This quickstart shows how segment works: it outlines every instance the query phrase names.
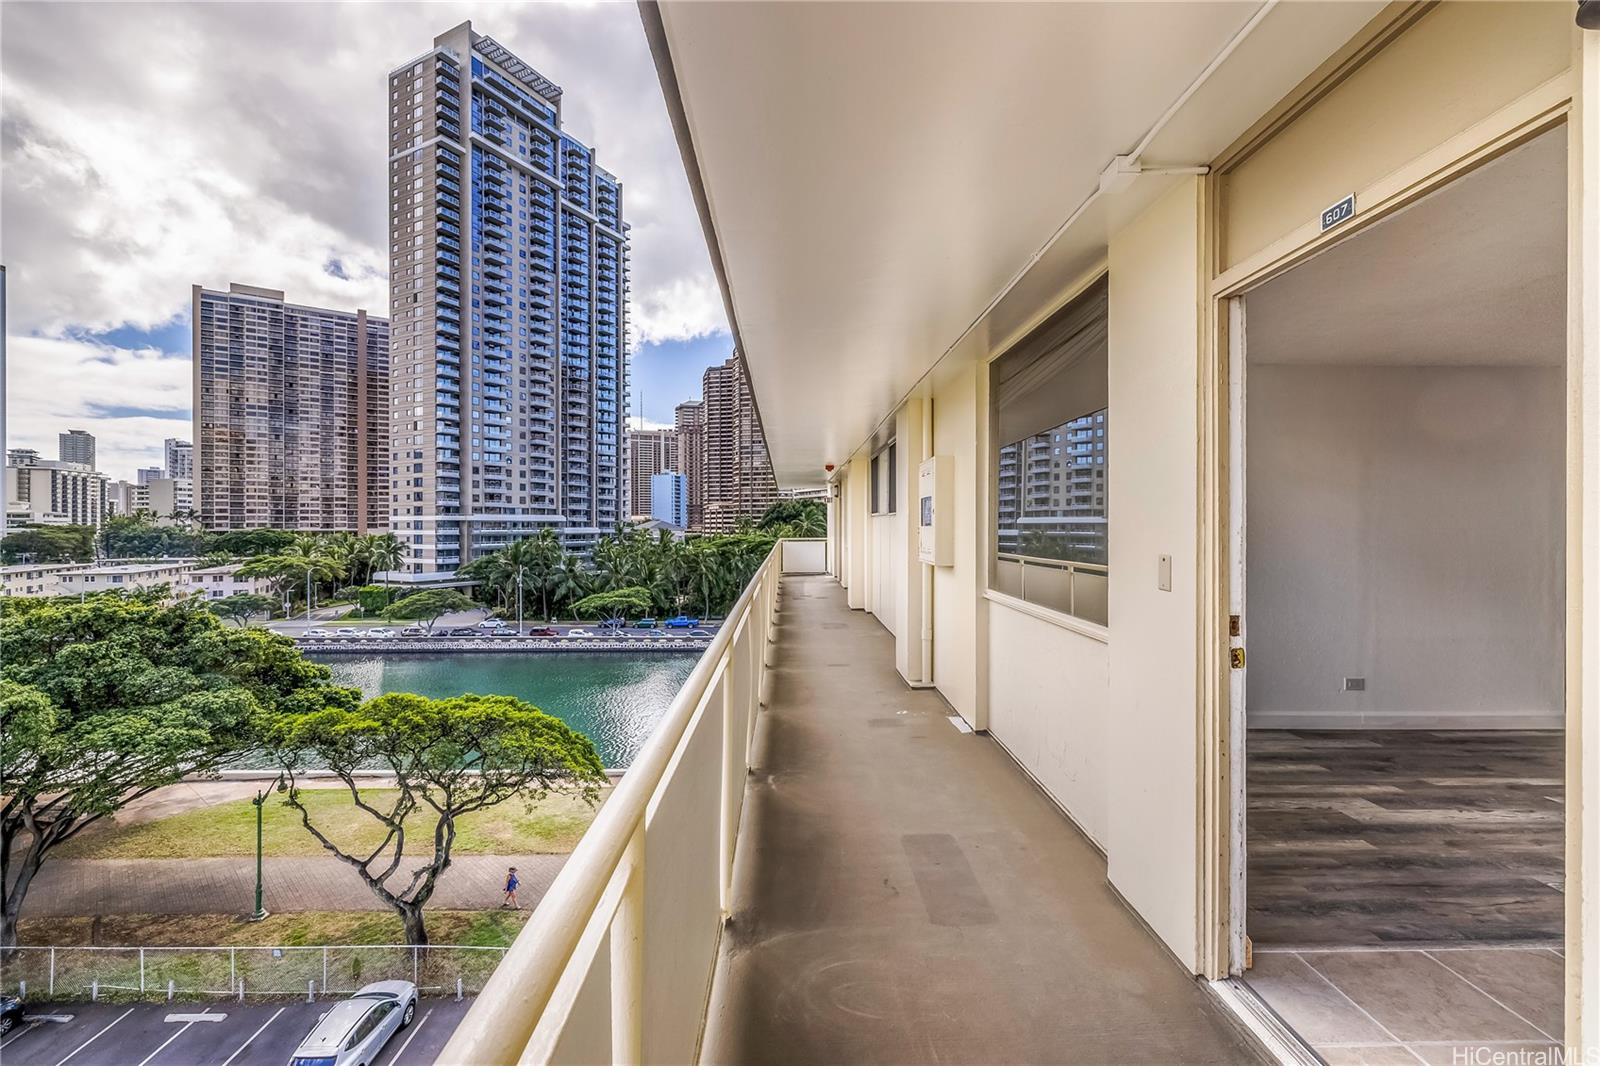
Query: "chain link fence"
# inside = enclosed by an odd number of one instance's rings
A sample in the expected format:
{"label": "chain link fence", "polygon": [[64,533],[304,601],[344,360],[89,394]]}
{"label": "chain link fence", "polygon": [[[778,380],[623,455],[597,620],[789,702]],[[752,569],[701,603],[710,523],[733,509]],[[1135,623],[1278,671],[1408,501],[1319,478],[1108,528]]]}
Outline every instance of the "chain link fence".
{"label": "chain link fence", "polygon": [[311,998],[349,995],[370,982],[399,979],[415,982],[423,995],[476,995],[503,958],[505,947],[384,945],[332,945],[322,946],[155,947],[18,947],[0,958],[0,992],[23,995],[29,1002],[99,1000],[150,1000],[304,996]]}

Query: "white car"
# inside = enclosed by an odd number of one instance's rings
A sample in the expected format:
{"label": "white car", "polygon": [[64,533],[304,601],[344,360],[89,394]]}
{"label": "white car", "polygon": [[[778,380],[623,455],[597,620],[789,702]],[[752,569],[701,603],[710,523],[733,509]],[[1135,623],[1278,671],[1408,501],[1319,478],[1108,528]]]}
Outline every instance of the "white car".
{"label": "white car", "polygon": [[350,998],[336,1004],[319,1018],[318,1022],[293,1053],[288,1066],[372,1066],[387,1042],[398,1030],[409,1025],[414,1018],[418,994],[416,986],[409,981],[395,980],[368,984]]}
{"label": "white car", "polygon": [[315,639],[331,637],[335,635],[333,631],[325,628],[309,628],[302,633],[302,637]]}
{"label": "white car", "polygon": [[395,631],[387,628],[374,628],[366,631],[365,636],[372,638],[391,638],[395,636]]}
{"label": "white car", "polygon": [[507,624],[502,619],[492,618],[486,618],[477,623],[477,628],[482,629],[494,629],[503,627]]}
{"label": "white car", "polygon": [[595,635],[583,629],[570,629],[565,632],[566,637],[587,638]]}

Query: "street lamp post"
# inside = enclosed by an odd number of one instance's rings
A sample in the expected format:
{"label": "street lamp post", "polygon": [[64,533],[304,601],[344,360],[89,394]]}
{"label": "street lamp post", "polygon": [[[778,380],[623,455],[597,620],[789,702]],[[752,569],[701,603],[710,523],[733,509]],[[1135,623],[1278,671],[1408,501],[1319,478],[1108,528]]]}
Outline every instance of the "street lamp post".
{"label": "street lamp post", "polygon": [[268,792],[263,788],[252,801],[256,808],[256,862],[255,909],[250,921],[258,921],[265,919],[269,914],[264,906],[263,860],[263,819],[264,805]]}
{"label": "street lamp post", "polygon": [[523,575],[520,568],[517,573],[517,632],[519,637],[523,635]]}

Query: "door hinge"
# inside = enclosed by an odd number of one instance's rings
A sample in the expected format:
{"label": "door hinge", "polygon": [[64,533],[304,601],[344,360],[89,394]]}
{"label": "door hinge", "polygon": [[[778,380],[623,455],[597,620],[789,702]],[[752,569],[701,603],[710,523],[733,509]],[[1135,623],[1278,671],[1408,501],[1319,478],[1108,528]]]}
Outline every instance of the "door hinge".
{"label": "door hinge", "polygon": [[1232,669],[1244,669],[1246,660],[1245,649],[1242,647],[1232,647],[1230,650],[1230,664]]}
{"label": "door hinge", "polygon": [[1239,614],[1231,614],[1229,617],[1229,635],[1232,637],[1237,637],[1241,635],[1241,619]]}

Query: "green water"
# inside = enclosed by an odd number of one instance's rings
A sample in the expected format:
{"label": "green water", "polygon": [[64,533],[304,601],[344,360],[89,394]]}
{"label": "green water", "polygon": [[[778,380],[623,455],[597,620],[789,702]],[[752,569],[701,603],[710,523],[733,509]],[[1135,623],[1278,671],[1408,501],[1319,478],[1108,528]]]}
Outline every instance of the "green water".
{"label": "green water", "polygon": [[336,683],[359,688],[367,699],[387,692],[411,692],[436,699],[471,693],[516,696],[563,720],[593,740],[605,765],[614,769],[628,766],[693,669],[698,655],[657,652],[645,654],[560,652],[537,654],[493,653],[463,654],[307,655],[331,668]]}

